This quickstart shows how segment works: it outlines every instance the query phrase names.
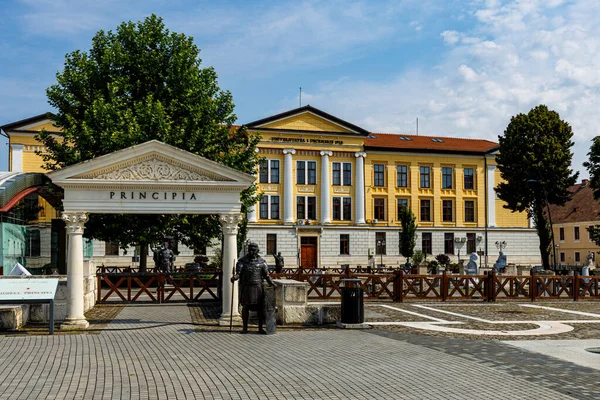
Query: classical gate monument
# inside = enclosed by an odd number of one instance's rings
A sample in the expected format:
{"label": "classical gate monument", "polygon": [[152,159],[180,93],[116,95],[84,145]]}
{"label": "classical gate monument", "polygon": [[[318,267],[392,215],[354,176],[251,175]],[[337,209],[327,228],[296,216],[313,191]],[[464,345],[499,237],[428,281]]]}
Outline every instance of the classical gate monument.
{"label": "classical gate monument", "polygon": [[[232,275],[230,266],[235,264],[237,256],[237,233],[241,209],[240,192],[255,182],[255,177],[158,141],[153,140],[49,173],[49,178],[57,185],[64,189],[63,212],[62,217],[66,224],[68,237],[67,278],[68,283],[67,316],[61,328],[72,329],[86,329],[89,325],[84,316],[83,247],[82,233],[89,213],[144,214],[219,214],[223,230],[224,249],[223,254],[223,287],[221,323],[229,325],[230,315],[239,320],[237,286],[229,281]],[[229,303],[233,293],[234,304]]]}

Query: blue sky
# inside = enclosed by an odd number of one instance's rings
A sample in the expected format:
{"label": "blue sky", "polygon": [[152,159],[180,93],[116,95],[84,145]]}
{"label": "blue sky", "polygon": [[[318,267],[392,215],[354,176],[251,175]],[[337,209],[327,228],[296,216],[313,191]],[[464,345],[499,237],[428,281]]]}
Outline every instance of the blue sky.
{"label": "blue sky", "polygon": [[[78,49],[87,50],[96,31],[114,29],[122,20],[138,21],[152,13],[163,17],[168,28],[194,37],[205,66],[213,65],[219,75],[220,87],[232,91],[239,123],[245,123],[298,106],[298,87],[303,87],[303,101],[372,131],[381,132],[414,133],[417,117],[421,134],[481,138],[497,141],[512,116],[542,103],[559,112],[573,127],[576,145],[573,167],[587,176],[581,165],[600,126],[600,14],[596,0],[457,1],[408,0],[402,1],[216,1],[26,0],[0,0],[0,15],[4,16],[0,36],[0,125],[52,110],[46,102],[45,89],[55,81],[55,73],[62,68],[65,54]],[[0,169],[7,169],[7,146],[5,140],[0,143]]]}

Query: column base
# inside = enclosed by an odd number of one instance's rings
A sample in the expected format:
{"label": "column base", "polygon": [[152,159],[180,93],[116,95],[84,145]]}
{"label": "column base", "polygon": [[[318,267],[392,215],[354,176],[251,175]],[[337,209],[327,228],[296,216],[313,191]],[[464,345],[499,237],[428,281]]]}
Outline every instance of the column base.
{"label": "column base", "polygon": [[61,331],[62,330],[84,330],[88,328],[89,326],[89,322],[83,318],[79,319],[73,319],[69,320],[69,319],[65,320],[60,326]]}
{"label": "column base", "polygon": [[[220,327],[221,326],[229,326],[230,324],[230,316],[228,315],[222,315],[219,319],[218,323]],[[243,322],[241,317],[242,316],[238,314],[233,316],[231,319],[233,327],[234,326],[243,326]]]}

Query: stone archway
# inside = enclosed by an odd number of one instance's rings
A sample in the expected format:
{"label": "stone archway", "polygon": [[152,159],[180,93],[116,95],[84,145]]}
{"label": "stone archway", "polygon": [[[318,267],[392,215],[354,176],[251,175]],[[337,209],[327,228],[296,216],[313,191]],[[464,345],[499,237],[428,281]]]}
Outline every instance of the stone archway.
{"label": "stone archway", "polygon": [[[237,303],[237,285],[230,283],[231,271],[228,267],[235,264],[237,256],[237,231],[241,216],[240,192],[252,184],[256,178],[249,175],[161,142],[153,140],[49,173],[48,177],[64,190],[63,211],[62,219],[66,222],[68,238],[67,277],[67,316],[61,328],[76,329],[86,329],[89,325],[84,316],[83,247],[83,229],[89,213],[148,214],[219,214],[224,236],[222,309],[221,322],[228,323],[230,316],[239,318]],[[229,300],[233,296],[234,300],[233,308]]]}

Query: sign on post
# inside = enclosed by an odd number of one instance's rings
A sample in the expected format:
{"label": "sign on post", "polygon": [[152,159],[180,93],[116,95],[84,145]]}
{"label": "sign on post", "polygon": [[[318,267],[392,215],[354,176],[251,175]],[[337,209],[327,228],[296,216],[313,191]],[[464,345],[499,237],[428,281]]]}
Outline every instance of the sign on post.
{"label": "sign on post", "polygon": [[30,304],[49,303],[50,334],[54,334],[54,300],[59,282],[59,278],[23,278],[21,279],[0,279],[0,304],[18,304],[23,303]]}

